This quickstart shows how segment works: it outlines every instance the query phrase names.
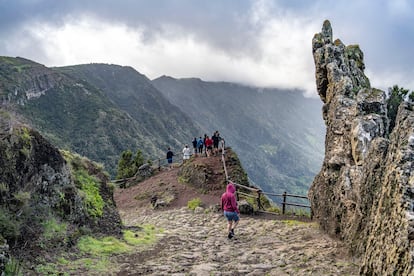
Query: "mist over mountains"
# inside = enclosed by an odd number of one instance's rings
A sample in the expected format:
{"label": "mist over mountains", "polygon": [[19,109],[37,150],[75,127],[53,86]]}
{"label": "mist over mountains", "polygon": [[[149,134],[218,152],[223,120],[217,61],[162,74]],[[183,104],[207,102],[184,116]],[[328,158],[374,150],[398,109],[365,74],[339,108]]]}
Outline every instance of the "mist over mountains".
{"label": "mist over mountains", "polygon": [[186,79],[178,79],[164,76],[152,81],[154,86],[159,89],[168,100],[179,107],[195,121],[197,125],[209,135],[215,130],[219,130],[226,141],[238,154],[250,178],[265,191],[300,193],[305,194],[315,174],[319,169],[323,159],[324,137],[325,129],[320,113],[322,105],[319,100],[304,97],[300,91],[294,90],[268,89],[258,88],[223,82],[206,82],[196,78]]}
{"label": "mist over mountains", "polygon": [[177,79],[162,77],[152,81],[132,68],[115,65],[101,64],[78,65],[56,68],[48,68],[35,62],[21,58],[0,57],[0,97],[3,108],[13,111],[19,118],[37,129],[58,147],[71,150],[104,164],[106,169],[114,176],[119,155],[126,149],[141,150],[147,159],[163,158],[167,147],[179,153],[185,143],[190,143],[193,137],[219,130],[228,145],[236,151],[251,179],[267,191],[288,192],[305,194],[322,161],[325,129],[320,113],[321,105],[319,100],[305,98],[300,91],[285,91],[277,89],[263,89],[222,82],[205,82],[198,79]]}

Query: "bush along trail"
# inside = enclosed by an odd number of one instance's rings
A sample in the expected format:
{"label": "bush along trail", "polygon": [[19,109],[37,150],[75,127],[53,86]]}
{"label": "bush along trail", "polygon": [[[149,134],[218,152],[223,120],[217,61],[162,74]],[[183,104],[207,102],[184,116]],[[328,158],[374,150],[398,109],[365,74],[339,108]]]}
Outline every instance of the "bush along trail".
{"label": "bush along trail", "polygon": [[240,224],[234,239],[227,239],[226,223],[221,213],[208,209],[197,208],[193,211],[186,207],[182,208],[155,212],[150,214],[135,213],[131,211],[123,214],[123,221],[128,226],[152,224],[157,229],[162,229],[158,235],[158,241],[151,246],[127,256],[119,256],[116,261],[119,265],[118,275],[358,275],[358,265],[356,260],[349,260],[340,242],[333,240],[320,232],[316,223],[293,220],[278,220],[266,218],[259,216],[242,216]]}

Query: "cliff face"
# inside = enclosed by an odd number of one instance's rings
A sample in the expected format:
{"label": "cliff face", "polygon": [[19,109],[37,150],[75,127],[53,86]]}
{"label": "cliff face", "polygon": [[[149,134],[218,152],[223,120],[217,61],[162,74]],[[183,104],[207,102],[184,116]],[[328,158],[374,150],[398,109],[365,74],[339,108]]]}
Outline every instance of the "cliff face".
{"label": "cliff face", "polygon": [[371,87],[368,79],[364,74],[363,52],[355,45],[345,46],[339,39],[333,41],[330,23],[325,21],[321,32],[315,35],[312,42],[316,73],[316,81],[318,92],[324,104],[323,113],[326,129],[325,157],[321,171],[315,178],[309,192],[309,196],[315,216],[324,230],[345,240],[354,254],[362,256],[363,262],[360,273],[381,275],[400,274],[405,275],[413,271],[413,259],[411,242],[414,238],[413,194],[414,178],[413,170],[414,164],[414,117],[413,104],[405,102],[401,104],[397,115],[396,127],[388,134],[389,121],[387,117],[386,96],[384,92]]}
{"label": "cliff face", "polygon": [[[37,257],[46,251],[58,248],[63,249],[72,246],[79,236],[86,230],[94,233],[119,234],[121,227],[120,218],[115,206],[111,188],[107,185],[108,177],[92,162],[82,157],[65,152],[63,153],[53,146],[37,132],[31,129],[14,122],[13,118],[5,110],[0,110],[0,262],[4,262],[8,254],[6,249],[10,248],[11,255],[17,256],[22,260],[29,260]],[[0,275],[2,268],[0,263]]]}

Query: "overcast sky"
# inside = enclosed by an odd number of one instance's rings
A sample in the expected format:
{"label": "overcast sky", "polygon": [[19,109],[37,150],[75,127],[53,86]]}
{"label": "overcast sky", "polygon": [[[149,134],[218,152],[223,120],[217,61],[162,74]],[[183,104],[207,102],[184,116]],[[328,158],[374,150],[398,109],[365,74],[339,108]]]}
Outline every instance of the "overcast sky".
{"label": "overcast sky", "polygon": [[332,25],[334,38],[340,38],[344,44],[359,44],[365,56],[366,72],[373,87],[384,89],[396,84],[414,91],[414,1],[404,0],[337,0],[333,1],[303,0],[255,0],[96,0],[0,0],[0,55],[25,57],[48,66],[59,66],[98,62],[131,66],[151,79],[164,75],[180,78],[187,77],[198,77],[208,81],[228,81],[264,87],[296,88],[303,89],[309,95],[316,95],[311,41],[314,34],[320,31],[324,20],[329,19]]}

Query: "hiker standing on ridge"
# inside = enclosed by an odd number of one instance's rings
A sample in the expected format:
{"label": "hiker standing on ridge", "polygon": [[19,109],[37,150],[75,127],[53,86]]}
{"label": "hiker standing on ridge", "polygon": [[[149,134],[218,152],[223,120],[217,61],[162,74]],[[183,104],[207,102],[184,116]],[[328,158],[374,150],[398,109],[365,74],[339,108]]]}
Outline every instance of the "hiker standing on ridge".
{"label": "hiker standing on ridge", "polygon": [[174,155],[169,146],[168,148],[168,152],[167,150],[166,158],[168,163],[168,167],[171,168],[172,164],[173,157]]}
{"label": "hiker standing on ridge", "polygon": [[196,157],[197,155],[197,142],[198,142],[196,137],[195,136],[192,142],[193,148],[193,150]]}
{"label": "hiker standing on ridge", "polygon": [[207,151],[206,140],[208,136],[206,135],[208,134],[204,134],[203,142],[204,148],[204,153],[206,157],[207,155]]}
{"label": "hiker standing on ridge", "polygon": [[231,182],[230,181],[226,188],[226,192],[222,194],[221,201],[221,207],[223,211],[224,215],[227,220],[228,239],[230,239],[234,237],[234,230],[238,224],[240,219],[239,216],[240,213],[237,206],[237,203],[235,195],[236,189],[233,183]]}
{"label": "hiker standing on ridge", "polygon": [[215,156],[218,154],[219,148],[218,150],[219,144],[219,143],[221,139],[220,135],[218,131],[215,131],[212,137],[213,141],[213,153]]}
{"label": "hiker standing on ridge", "polygon": [[201,156],[203,151],[203,147],[204,143],[202,138],[200,135],[198,142],[197,141],[198,152],[200,155]]}
{"label": "hiker standing on ridge", "polygon": [[186,144],[183,150],[183,162],[184,162],[189,159],[190,159],[191,153],[191,151],[187,144]]}
{"label": "hiker standing on ridge", "polygon": [[208,136],[206,136],[205,141],[206,153],[207,157],[210,157],[212,153],[213,140]]}

